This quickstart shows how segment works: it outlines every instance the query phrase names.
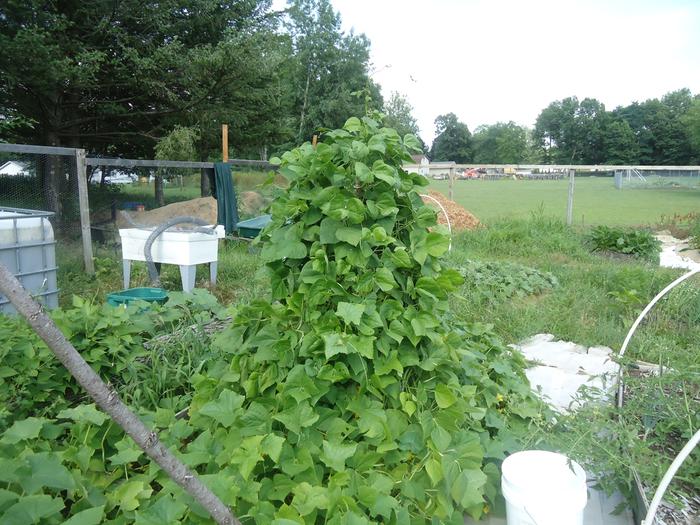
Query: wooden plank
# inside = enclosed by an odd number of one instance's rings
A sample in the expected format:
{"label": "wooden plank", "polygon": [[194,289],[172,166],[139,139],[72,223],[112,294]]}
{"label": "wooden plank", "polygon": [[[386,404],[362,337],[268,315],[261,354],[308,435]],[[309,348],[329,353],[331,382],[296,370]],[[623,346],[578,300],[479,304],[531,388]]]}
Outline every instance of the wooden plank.
{"label": "wooden plank", "polygon": [[128,168],[133,167],[174,168],[213,168],[215,163],[211,162],[181,161],[155,160],[132,159],[114,158],[87,158],[86,161],[88,166],[115,166]]}
{"label": "wooden plank", "polygon": [[[134,167],[173,168],[214,169],[214,162],[180,161],[154,160],[112,158],[86,158],[87,166],[112,166],[129,168]],[[262,161],[245,159],[229,159],[228,163],[235,166],[258,167],[264,169],[275,169],[275,166],[266,161]]]}
{"label": "wooden plank", "polygon": [[75,149],[75,156],[77,175],[79,199],[81,230],[85,271],[91,275],[95,273],[93,255],[91,235],[90,214],[87,183],[86,168],[86,152],[82,149]]}
{"label": "wooden plank", "polygon": [[44,154],[70,156],[74,156],[76,151],[74,148],[55,147],[47,146],[16,144],[4,144],[0,144],[0,152],[21,153]]}
{"label": "wooden plank", "polygon": [[222,124],[222,162],[228,162],[229,158],[228,145],[228,124]]}
{"label": "wooden plank", "polygon": [[573,209],[574,193],[575,169],[569,169],[569,183],[568,188],[567,211],[567,225],[571,226],[573,222]]}

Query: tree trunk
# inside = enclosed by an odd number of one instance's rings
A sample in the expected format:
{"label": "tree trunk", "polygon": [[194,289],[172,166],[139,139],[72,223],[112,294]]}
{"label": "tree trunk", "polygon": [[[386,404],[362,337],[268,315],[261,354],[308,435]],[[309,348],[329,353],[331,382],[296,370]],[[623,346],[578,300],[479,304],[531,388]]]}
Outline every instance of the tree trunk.
{"label": "tree trunk", "polygon": [[163,175],[157,172],[155,176],[155,185],[154,183],[155,191],[155,199],[157,207],[161,207],[165,205],[164,190],[164,186]]}
{"label": "tree trunk", "polygon": [[201,197],[207,197],[211,195],[211,191],[209,177],[207,168],[200,168],[200,187]]}
{"label": "tree trunk", "polygon": [[165,446],[160,442],[157,433],[148,428],[121,400],[116,391],[106,385],[66,338],[53,321],[31,297],[19,282],[5,266],[0,263],[0,292],[7,297],[16,309],[21,314],[59,360],[102,410],[108,414],[134,441],[137,445],[163,469],[170,478],[180,486],[207,510],[216,523],[223,525],[241,525],[238,520],[213,492]]}
{"label": "tree trunk", "polygon": [[101,169],[101,176],[100,183],[99,185],[101,190],[105,188],[104,187],[111,171],[111,167],[107,166],[102,166]]}
{"label": "tree trunk", "polygon": [[267,145],[263,145],[260,149],[260,160],[265,161],[269,160],[268,159],[268,149]]}
{"label": "tree trunk", "polygon": [[300,118],[299,135],[298,139],[301,143],[303,140],[303,131],[305,119],[305,115],[307,107],[308,101],[308,95],[310,84],[311,71],[309,66],[307,73],[307,76],[302,108]]}
{"label": "tree trunk", "polygon": [[[55,213],[57,222],[62,220],[62,209],[60,197],[61,179],[61,158],[55,155],[47,155],[42,158],[41,164],[43,173],[42,180],[42,187],[46,209]],[[59,140],[56,134],[49,131],[46,135],[47,144],[50,146],[59,146]]]}

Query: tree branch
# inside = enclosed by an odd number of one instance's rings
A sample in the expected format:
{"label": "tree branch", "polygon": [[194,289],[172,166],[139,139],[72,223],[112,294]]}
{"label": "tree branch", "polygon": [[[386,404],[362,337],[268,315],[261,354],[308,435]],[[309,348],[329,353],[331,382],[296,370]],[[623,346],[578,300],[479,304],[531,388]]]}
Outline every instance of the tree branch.
{"label": "tree branch", "polygon": [[65,337],[55,324],[22,286],[6,266],[0,263],[0,292],[5,295],[77,381],[88,393],[101,409],[105,411],[134,441],[137,445],[165,471],[171,479],[179,485],[207,510],[218,525],[241,525],[239,521],[212,491],[204,485],[194,472],[189,469],[168,450],[159,439],[156,432],[149,429],[121,400],[116,392],[107,386]]}

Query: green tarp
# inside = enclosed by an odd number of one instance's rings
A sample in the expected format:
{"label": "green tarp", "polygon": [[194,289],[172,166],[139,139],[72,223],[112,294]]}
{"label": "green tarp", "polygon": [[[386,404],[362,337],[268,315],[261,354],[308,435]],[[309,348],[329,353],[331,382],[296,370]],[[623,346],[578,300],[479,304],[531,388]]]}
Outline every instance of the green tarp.
{"label": "green tarp", "polygon": [[219,162],[214,164],[214,184],[212,188],[212,195],[217,201],[217,224],[224,225],[226,234],[230,235],[236,230],[236,226],[239,221],[236,193],[234,188],[231,167],[228,163]]}

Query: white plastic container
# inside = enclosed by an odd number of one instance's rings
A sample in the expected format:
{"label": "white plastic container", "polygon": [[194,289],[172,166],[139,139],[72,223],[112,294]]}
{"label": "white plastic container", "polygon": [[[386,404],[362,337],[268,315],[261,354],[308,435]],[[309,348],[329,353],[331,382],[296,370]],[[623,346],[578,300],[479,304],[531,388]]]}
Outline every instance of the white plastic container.
{"label": "white plastic container", "polygon": [[[175,231],[166,231],[160,234],[151,247],[151,252],[154,262],[179,265],[193,265],[218,261],[218,239],[224,237],[224,226],[216,226],[216,236],[203,233]],[[121,239],[123,259],[145,261],[144,249],[146,241],[151,234],[152,230],[136,228],[118,230]]]}
{"label": "white plastic container", "polygon": [[[0,262],[10,270],[33,297],[47,308],[54,308],[58,307],[57,268],[55,254],[55,240],[52,226],[48,219],[54,213],[42,211],[2,207],[0,211]],[[6,297],[0,295],[0,313],[15,313],[15,309]]]}
{"label": "white plastic container", "polygon": [[[151,253],[153,262],[178,265],[180,270],[183,290],[190,293],[195,286],[196,265],[209,263],[210,267],[210,282],[213,286],[216,282],[218,258],[218,240],[225,237],[224,225],[210,226],[215,229],[216,235],[195,232],[166,230],[158,236],[151,246]],[[146,241],[152,233],[153,229],[128,228],[119,230],[122,247],[124,285],[125,289],[129,288],[131,268],[131,261],[145,261],[145,255],[144,250]]]}
{"label": "white plastic container", "polygon": [[582,525],[587,498],[586,474],[580,465],[561,454],[545,451],[531,450],[513,454],[506,459],[502,466],[501,486],[506,503],[507,525]]}

